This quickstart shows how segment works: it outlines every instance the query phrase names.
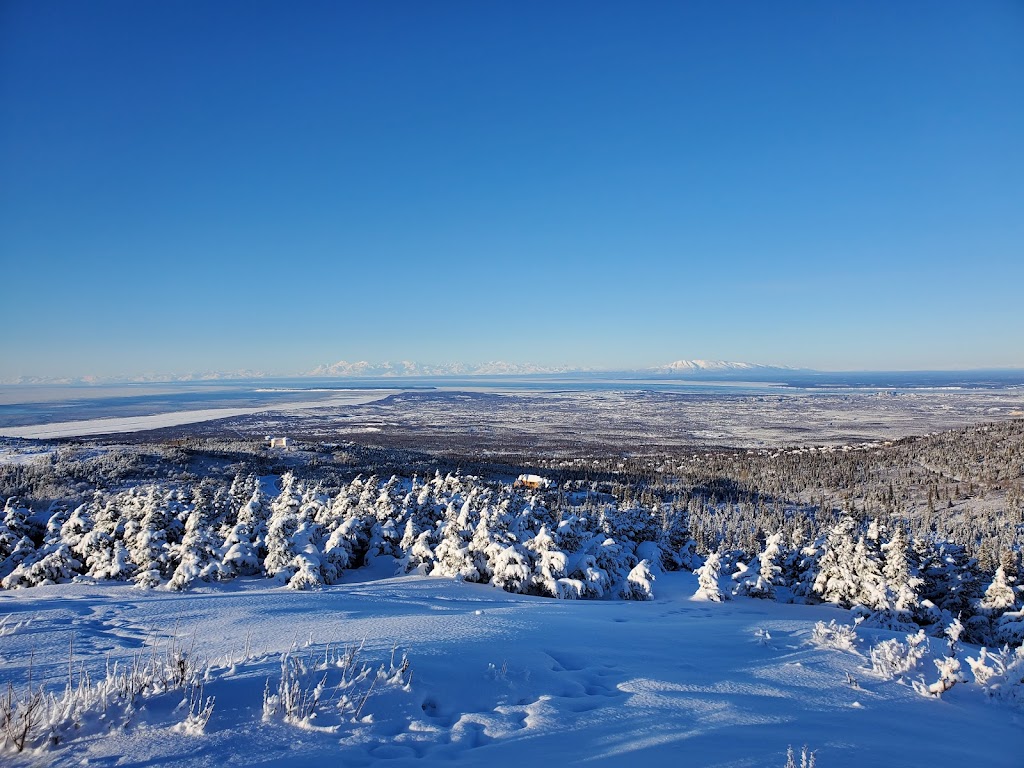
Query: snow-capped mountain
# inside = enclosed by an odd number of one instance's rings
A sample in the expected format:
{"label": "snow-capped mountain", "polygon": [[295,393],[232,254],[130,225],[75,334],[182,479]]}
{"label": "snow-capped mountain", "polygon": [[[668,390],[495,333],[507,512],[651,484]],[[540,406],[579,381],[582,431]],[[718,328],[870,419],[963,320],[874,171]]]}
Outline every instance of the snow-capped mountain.
{"label": "snow-capped mountain", "polygon": [[554,374],[574,372],[580,369],[567,366],[555,367],[494,361],[482,364],[449,363],[445,364],[426,364],[410,361],[372,363],[365,361],[352,362],[340,361],[329,365],[320,365],[304,375],[316,377],[392,377],[415,376],[482,376]]}
{"label": "snow-capped mountain", "polygon": [[241,369],[233,371],[211,371],[180,373],[151,373],[98,376],[94,375],[74,376],[21,376],[0,380],[0,385],[37,385],[60,386],[168,383],[177,383],[225,381],[268,378],[270,374],[260,371],[248,369]]}
{"label": "snow-capped mountain", "polygon": [[713,361],[696,359],[694,360],[679,360],[660,366],[656,366],[652,370],[658,373],[674,373],[678,374],[699,373],[711,373],[722,372],[727,373],[748,371],[753,372],[786,371],[797,370],[786,366],[773,366],[746,362],[726,361]]}

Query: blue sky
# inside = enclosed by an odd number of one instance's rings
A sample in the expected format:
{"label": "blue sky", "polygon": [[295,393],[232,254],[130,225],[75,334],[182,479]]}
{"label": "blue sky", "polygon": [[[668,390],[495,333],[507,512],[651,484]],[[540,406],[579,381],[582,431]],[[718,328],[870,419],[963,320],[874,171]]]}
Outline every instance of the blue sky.
{"label": "blue sky", "polygon": [[682,358],[730,359],[835,369],[1024,366],[1024,3],[652,2],[638,4],[590,2],[61,2],[8,0],[0,5],[0,256],[5,289],[0,378],[249,369],[289,374],[338,360],[505,361],[636,368]]}

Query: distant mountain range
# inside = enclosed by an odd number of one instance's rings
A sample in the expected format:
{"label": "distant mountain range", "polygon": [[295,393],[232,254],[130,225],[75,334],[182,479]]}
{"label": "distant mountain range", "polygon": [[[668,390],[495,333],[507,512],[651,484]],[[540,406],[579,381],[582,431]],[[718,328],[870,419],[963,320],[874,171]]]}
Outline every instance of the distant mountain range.
{"label": "distant mountain range", "polygon": [[[495,361],[479,365],[469,365],[461,363],[447,364],[425,364],[409,361],[376,363],[339,361],[333,364],[319,366],[303,375],[314,377],[342,377],[475,376],[585,374],[599,374],[613,371],[565,366],[546,366],[530,364],[520,364]],[[678,360],[667,364],[650,368],[613,372],[665,375],[735,374],[744,372],[763,373],[793,371],[797,369],[744,362],[696,360]]]}
{"label": "distant mountain range", "polygon": [[470,365],[462,363],[440,364],[425,364],[411,361],[372,363],[365,361],[354,362],[341,361],[328,365],[321,365],[303,375],[314,377],[373,377],[436,376],[481,376],[563,374],[581,371],[582,369],[564,366],[558,367],[509,363],[501,361],[494,361],[477,365]]}
{"label": "distant mountain range", "polygon": [[35,376],[22,376],[4,380],[0,380],[0,384],[9,385],[39,385],[62,386],[126,384],[205,382],[214,381],[226,381],[268,378],[270,374],[249,370],[237,370],[239,371],[197,372],[181,374],[161,373],[150,373],[134,375],[108,376],[55,377]]}
{"label": "distant mountain range", "polygon": [[[129,376],[34,377],[24,376],[0,381],[4,385],[88,386],[93,385],[224,382],[266,379],[330,378],[477,377],[512,376],[571,376],[583,378],[608,378],[639,379],[646,378],[722,380],[787,381],[797,378],[808,378],[820,386],[829,382],[848,383],[852,380],[873,386],[902,386],[901,382],[921,382],[920,374],[937,374],[935,387],[945,382],[1012,381],[1017,382],[1024,373],[1024,367],[993,369],[967,369],[959,371],[871,371],[823,372],[812,369],[734,361],[683,359],[660,365],[638,369],[606,369],[514,363],[496,361],[480,364],[451,363],[447,364],[428,364],[410,361],[391,362],[345,361],[322,365],[303,373],[295,374],[267,373],[253,370],[215,371],[175,374],[152,373]],[[916,378],[908,379],[901,374],[914,374]]]}
{"label": "distant mountain range", "polygon": [[802,370],[784,366],[774,366],[745,362],[694,360],[680,360],[661,366],[657,366],[649,370],[659,373],[674,374],[690,374],[727,372],[731,373],[748,371],[753,372],[780,372]]}

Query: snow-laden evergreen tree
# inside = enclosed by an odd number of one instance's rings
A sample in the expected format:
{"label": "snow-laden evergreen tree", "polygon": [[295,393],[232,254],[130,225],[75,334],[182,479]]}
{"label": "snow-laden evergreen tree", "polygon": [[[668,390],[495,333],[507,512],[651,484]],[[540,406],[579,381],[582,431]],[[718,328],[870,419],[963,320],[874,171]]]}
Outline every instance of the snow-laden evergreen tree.
{"label": "snow-laden evergreen tree", "polygon": [[786,581],[790,584],[795,601],[800,602],[815,602],[819,599],[814,587],[819,570],[819,562],[825,550],[827,539],[827,534],[822,534],[815,537],[809,537],[801,548],[794,551]]}
{"label": "snow-laden evergreen tree", "polygon": [[1013,612],[1017,605],[1017,595],[1007,582],[1003,567],[999,566],[983,596],[975,601],[975,615],[969,617],[966,622],[966,635],[972,642],[989,645],[997,645],[1004,641],[1001,637],[1006,634],[1000,619],[1005,615]]}
{"label": "snow-laden evergreen tree", "polygon": [[559,597],[559,590],[558,581],[566,576],[565,569],[567,560],[566,555],[557,548],[546,527],[542,526],[536,535],[530,540],[525,543],[525,548],[533,554],[534,564],[532,574],[532,586],[538,593],[554,597]]}
{"label": "snow-laden evergreen tree", "polygon": [[71,581],[81,570],[81,565],[66,543],[58,542],[35,553],[33,557],[26,558],[7,576],[0,583],[6,589],[63,583]]}
{"label": "snow-laden evergreen tree", "polygon": [[261,526],[265,532],[265,500],[257,482],[249,499],[238,511],[235,522],[228,532],[219,550],[221,562],[218,572],[218,578],[230,579],[240,576],[250,576],[262,573],[262,565],[258,543],[258,532]]}
{"label": "snow-laden evergreen tree", "polygon": [[473,531],[472,536],[467,544],[467,550],[478,576],[477,580],[481,582],[489,582],[493,575],[493,565],[498,553],[503,548],[504,538],[498,528],[492,532],[493,519],[496,511],[489,504],[485,504],[478,513],[478,519]]}
{"label": "snow-laden evergreen tree", "polygon": [[779,531],[767,538],[764,549],[757,559],[757,572],[743,579],[734,590],[735,594],[764,599],[775,599],[775,587],[781,580],[782,569],[779,563],[783,557],[782,548],[783,533]]}
{"label": "snow-laden evergreen tree", "polygon": [[[972,614],[974,600],[981,595],[979,576],[976,569],[976,561],[968,555],[964,547],[957,543],[943,540],[933,543],[925,549],[922,559],[920,575],[923,581],[921,588],[921,597],[930,601],[940,610],[946,612],[950,619],[958,616],[963,620]],[[943,623],[948,625],[949,619],[943,619]]]}
{"label": "snow-laden evergreen tree", "polygon": [[661,509],[661,529],[658,543],[663,554],[662,563],[666,570],[692,570],[695,557],[694,549],[696,544],[692,537],[686,512],[685,506],[662,504]]}
{"label": "snow-laden evergreen tree", "polygon": [[909,544],[904,526],[898,523],[892,529],[890,537],[881,547],[883,558],[883,577],[891,593],[893,609],[909,617],[917,610],[919,605],[918,588],[920,581],[912,572],[909,557]]}
{"label": "snow-laden evergreen tree", "polygon": [[1003,567],[999,566],[996,570],[992,581],[980,601],[980,608],[991,614],[1000,614],[1006,611],[1014,609],[1018,602],[1016,593],[1009,584]]}
{"label": "snow-laden evergreen tree", "polygon": [[2,533],[7,532],[15,542],[25,537],[31,538],[32,529],[29,521],[32,516],[32,510],[25,506],[17,497],[9,497],[5,503],[3,514],[2,526],[0,526],[0,555],[4,555]]}
{"label": "snow-laden evergreen tree", "polygon": [[[757,567],[756,569],[757,562],[756,558],[748,564],[740,559],[737,560],[731,574],[731,580],[736,582],[737,586],[733,588],[733,594],[742,594],[739,590],[742,585],[756,579]],[[743,552],[734,552],[738,559],[743,556]]]}
{"label": "snow-laden evergreen tree", "polygon": [[55,538],[67,544],[79,560],[87,561],[92,550],[90,535],[94,528],[92,511],[96,503],[95,497],[92,503],[85,503],[75,507],[61,523],[59,532]]}
{"label": "snow-laden evergreen tree", "polygon": [[243,474],[239,472],[235,474],[227,494],[226,502],[228,511],[222,520],[221,528],[218,532],[220,539],[226,541],[237,524],[245,509],[253,500],[259,490],[259,478],[252,474]]}
{"label": "snow-laden evergreen tree", "polygon": [[1015,611],[1007,611],[994,620],[994,635],[996,643],[1012,646],[1024,646],[1024,609]]}
{"label": "snow-laden evergreen tree", "polygon": [[431,572],[434,566],[435,558],[433,549],[434,545],[433,531],[428,529],[423,531],[418,535],[412,548],[409,552],[407,568],[409,573],[419,573],[425,575]]}
{"label": "snow-laden evergreen tree", "polygon": [[607,581],[606,591],[610,594],[621,592],[621,588],[629,573],[637,563],[637,559],[631,550],[623,543],[611,537],[598,536],[594,539],[600,542],[594,550],[594,568],[596,572],[605,574]]}
{"label": "snow-laden evergreen tree", "polygon": [[411,551],[420,533],[415,524],[413,516],[411,514],[406,517],[402,536],[399,542],[399,555],[397,559],[396,575],[400,575],[408,573],[414,568],[411,564]]}
{"label": "snow-laden evergreen tree", "polygon": [[299,525],[299,510],[301,506],[301,491],[293,474],[289,472],[281,477],[282,489],[272,503],[266,543],[267,547],[267,555],[264,561],[264,570],[269,577],[275,578],[282,583],[287,583],[296,572],[295,557],[296,553],[294,537]]}
{"label": "snow-laden evergreen tree", "polygon": [[473,536],[470,511],[472,495],[462,506],[461,512],[455,513],[454,504],[449,505],[446,521],[441,532],[441,539],[434,551],[435,561],[431,574],[433,576],[447,576],[468,581],[481,581],[481,575],[476,566],[474,553],[470,551],[469,543]]}
{"label": "snow-laden evergreen tree", "polygon": [[494,553],[491,566],[493,571],[490,583],[495,586],[512,593],[524,593],[528,591],[532,582],[532,570],[528,553],[521,548],[517,543],[512,542],[502,546]]}
{"label": "snow-laden evergreen tree", "polygon": [[[114,552],[116,544],[123,544],[125,523],[122,509],[132,508],[141,502],[142,494],[137,487],[124,494],[114,494],[100,498],[94,497],[90,513],[90,526],[76,546],[76,551],[85,567],[85,571],[92,579],[103,580],[109,572],[118,572]],[[128,573],[122,573],[121,578],[127,578]]]}
{"label": "snow-laden evergreen tree", "polygon": [[914,683],[915,690],[924,695],[939,697],[958,683],[967,682],[963,676],[960,662],[958,658],[959,642],[963,629],[960,620],[954,619],[946,629],[945,633],[949,640],[947,654],[944,658],[934,660],[939,676],[937,681],[927,686],[923,683]]}
{"label": "snow-laden evergreen tree", "polygon": [[358,538],[352,530],[360,524],[357,518],[351,518],[340,521],[328,537],[324,545],[323,556],[321,560],[321,565],[325,583],[330,584],[337,583],[345,569],[354,567],[356,558],[353,549],[353,541]]}
{"label": "snow-laden evergreen tree", "polygon": [[629,572],[621,593],[621,598],[629,600],[654,600],[653,583],[656,577],[652,572],[648,560],[643,559]]}
{"label": "snow-laden evergreen tree", "polygon": [[156,587],[169,577],[172,572],[170,550],[167,538],[167,531],[177,505],[177,497],[171,492],[161,495],[156,486],[151,486],[147,491],[138,532],[129,546],[129,552],[132,561],[138,567],[133,579],[139,587],[148,588]]}
{"label": "snow-laden evergreen tree", "polygon": [[320,549],[317,544],[320,537],[319,528],[313,519],[303,518],[299,523],[293,538],[293,548],[295,553],[291,566],[294,572],[289,579],[287,584],[289,588],[299,590],[318,588],[323,586],[325,580]]}
{"label": "snow-laden evergreen tree", "polygon": [[132,577],[137,569],[124,545],[129,530],[137,540],[141,528],[148,492],[136,486],[125,493],[115,494],[106,498],[95,496],[78,525],[84,526],[82,536],[65,537],[84,566],[86,575],[97,580],[126,580]]}
{"label": "snow-laden evergreen tree", "polygon": [[695,572],[698,578],[698,589],[694,596],[698,599],[720,602],[727,599],[727,594],[721,590],[719,583],[721,564],[720,554],[716,551],[710,553],[704,563]]}
{"label": "snow-laden evergreen tree", "polygon": [[9,589],[47,584],[63,583],[71,580],[81,570],[81,563],[75,558],[68,545],[61,538],[61,529],[71,514],[65,507],[51,508],[52,513],[47,523],[45,538],[41,547],[34,551],[13,569],[0,583],[4,588]]}
{"label": "snow-laden evergreen tree", "polygon": [[22,563],[32,558],[35,553],[35,547],[30,537],[29,519],[31,515],[31,510],[23,506],[18,498],[10,497],[6,501],[0,526],[0,579],[4,578],[10,574]]}
{"label": "snow-laden evergreen tree", "polygon": [[828,534],[823,551],[818,561],[818,569],[813,584],[813,590],[823,601],[835,603],[848,607],[856,603],[860,593],[859,579],[854,569],[856,545],[854,534],[856,524],[850,516],[843,516]]}
{"label": "snow-laden evergreen tree", "polygon": [[576,553],[593,534],[586,529],[585,521],[577,514],[561,515],[553,532],[553,537],[559,549],[567,553]]}
{"label": "snow-laden evergreen tree", "polygon": [[218,570],[216,532],[219,528],[218,521],[219,515],[212,496],[201,486],[195,490],[191,510],[186,520],[184,536],[178,550],[178,563],[167,585],[171,590],[186,590],[197,581],[210,581],[216,577]]}
{"label": "snow-laden evergreen tree", "polygon": [[860,536],[853,552],[852,571],[857,588],[851,602],[868,608],[875,611],[885,611],[891,607],[889,595],[880,564],[873,554],[874,547],[869,546],[866,536]]}

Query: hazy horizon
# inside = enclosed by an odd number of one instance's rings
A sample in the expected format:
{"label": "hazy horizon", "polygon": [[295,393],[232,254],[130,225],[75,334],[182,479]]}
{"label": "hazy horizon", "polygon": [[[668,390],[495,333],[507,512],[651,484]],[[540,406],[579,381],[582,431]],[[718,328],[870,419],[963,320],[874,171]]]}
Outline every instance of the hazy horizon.
{"label": "hazy horizon", "polygon": [[[751,368],[709,368],[705,370],[675,371],[666,370],[667,364],[629,368],[624,366],[607,368],[562,366],[545,367],[528,364],[511,364],[494,361],[481,365],[457,363],[442,364],[418,363],[418,368],[403,372],[396,370],[381,372],[380,368],[389,363],[382,361],[364,373],[334,373],[313,369],[305,371],[276,373],[251,370],[235,371],[169,371],[124,373],[105,376],[42,376],[0,380],[1,386],[40,386],[70,384],[76,385],[159,384],[218,382],[315,380],[466,379],[552,377],[580,375],[599,377],[604,374],[646,375],[677,380],[739,379],[746,376],[756,381],[760,377],[769,379],[803,374],[844,375],[873,374],[1005,374],[1024,373],[1024,366],[988,366],[956,368],[860,368],[821,369],[802,366],[780,366],[769,363],[729,362]],[[725,361],[706,361],[713,365]],[[498,370],[495,366],[505,366],[507,370]]]}

